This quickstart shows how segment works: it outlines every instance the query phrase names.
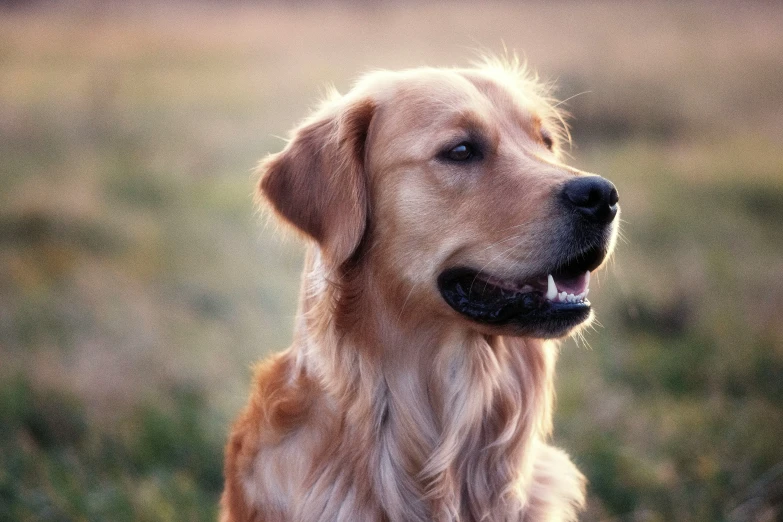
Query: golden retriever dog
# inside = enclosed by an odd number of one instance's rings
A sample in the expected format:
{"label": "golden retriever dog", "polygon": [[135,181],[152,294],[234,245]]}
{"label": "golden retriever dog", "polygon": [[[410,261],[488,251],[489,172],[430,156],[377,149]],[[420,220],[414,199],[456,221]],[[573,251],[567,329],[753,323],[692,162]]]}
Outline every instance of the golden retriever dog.
{"label": "golden retriever dog", "polygon": [[292,347],[257,366],[249,402],[233,427],[227,447],[221,521],[573,521],[584,502],[584,478],[564,452],[547,443],[552,428],[553,372],[557,348],[550,340],[562,338],[592,318],[587,297],[590,274],[602,265],[613,246],[617,227],[618,193],[608,180],[564,165],[558,152],[564,129],[560,115],[540,85],[513,60],[490,60],[470,69],[423,68],[367,74],[345,96],[334,94],[295,130],[285,149],[260,163],[259,197],[309,242]]}

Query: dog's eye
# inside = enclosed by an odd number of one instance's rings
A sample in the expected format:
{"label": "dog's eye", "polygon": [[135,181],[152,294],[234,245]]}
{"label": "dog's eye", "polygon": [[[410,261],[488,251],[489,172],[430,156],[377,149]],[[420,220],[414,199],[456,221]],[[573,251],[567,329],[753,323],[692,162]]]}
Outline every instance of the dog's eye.
{"label": "dog's eye", "polygon": [[451,161],[462,162],[474,159],[479,159],[481,155],[478,149],[472,144],[468,142],[463,142],[447,151],[441,156]]}
{"label": "dog's eye", "polygon": [[554,143],[553,139],[551,135],[547,130],[543,129],[542,128],[541,134],[541,138],[545,146],[551,151],[553,150]]}

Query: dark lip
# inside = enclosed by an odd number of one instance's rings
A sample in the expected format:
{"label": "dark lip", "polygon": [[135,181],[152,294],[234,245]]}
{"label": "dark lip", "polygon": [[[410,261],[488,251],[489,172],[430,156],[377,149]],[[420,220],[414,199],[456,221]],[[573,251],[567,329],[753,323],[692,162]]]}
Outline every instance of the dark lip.
{"label": "dark lip", "polygon": [[[442,297],[451,308],[471,320],[481,324],[498,327],[507,327],[512,334],[533,336],[545,338],[564,336],[574,327],[588,319],[592,305],[586,300],[580,303],[553,303],[545,298],[542,291],[536,290],[522,293],[500,288],[477,278],[480,272],[472,267],[458,266],[444,270],[438,277],[437,284]],[[550,273],[559,277],[573,277],[595,269],[602,263],[606,256],[606,249],[600,246],[587,249],[539,273],[544,275]]]}

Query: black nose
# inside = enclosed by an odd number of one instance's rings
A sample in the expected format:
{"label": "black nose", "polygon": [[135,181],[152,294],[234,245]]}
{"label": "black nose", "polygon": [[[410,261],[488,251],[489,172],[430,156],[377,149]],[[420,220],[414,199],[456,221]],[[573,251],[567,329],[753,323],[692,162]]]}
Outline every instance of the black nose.
{"label": "black nose", "polygon": [[617,214],[619,197],[617,190],[611,182],[599,176],[582,176],[569,181],[564,185],[562,193],[564,201],[587,219],[596,223],[607,224],[611,222]]}

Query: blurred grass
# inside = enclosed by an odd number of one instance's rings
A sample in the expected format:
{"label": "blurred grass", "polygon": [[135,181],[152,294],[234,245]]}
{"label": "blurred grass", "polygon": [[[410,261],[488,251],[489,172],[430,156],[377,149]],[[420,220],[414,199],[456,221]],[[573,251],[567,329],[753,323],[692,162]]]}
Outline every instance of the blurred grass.
{"label": "blurred grass", "polygon": [[783,25],[783,7],[773,3],[626,3],[608,2],[419,4],[405,3],[272,5],[185,3],[124,6],[116,3],[36,4],[14,10],[0,7],[0,513],[2,520],[214,520],[221,481],[222,446],[228,424],[245,400],[251,362],[288,345],[302,255],[297,243],[280,242],[251,208],[252,166],[304,115],[329,81],[344,91],[353,76],[369,68],[467,64],[477,48],[520,50],[547,79],[556,80],[573,116],[574,165],[612,178],[621,192],[625,241],[594,292],[600,326],[585,333],[585,344],[564,343],[559,367],[556,442],[569,450],[590,479],[589,520],[776,520],[783,516],[783,238]]}
{"label": "blurred grass", "polygon": [[0,394],[0,412],[4,418],[0,440],[0,517],[4,520],[214,520],[216,516],[215,498],[222,487],[221,438],[218,426],[207,426],[203,416],[204,400],[200,392],[184,389],[171,390],[169,404],[145,403],[132,415],[124,419],[117,430],[103,430],[92,427],[80,400],[61,391],[35,389],[22,375],[4,381]]}

